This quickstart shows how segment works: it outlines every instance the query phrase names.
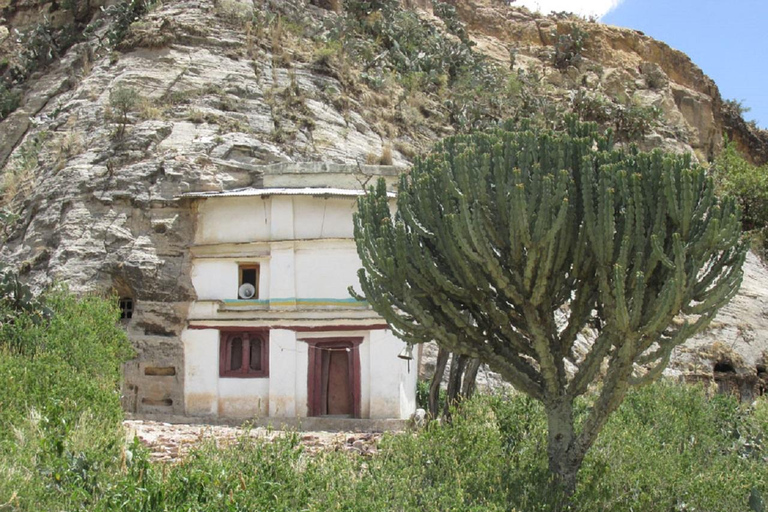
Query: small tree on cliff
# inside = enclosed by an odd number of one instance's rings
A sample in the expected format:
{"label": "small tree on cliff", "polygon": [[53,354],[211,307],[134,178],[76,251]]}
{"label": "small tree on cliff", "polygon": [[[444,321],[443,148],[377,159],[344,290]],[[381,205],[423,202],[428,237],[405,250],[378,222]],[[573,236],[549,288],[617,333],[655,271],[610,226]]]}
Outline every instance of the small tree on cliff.
{"label": "small tree on cliff", "polygon": [[[383,181],[359,201],[354,233],[363,267],[358,273],[365,298],[403,340],[414,344],[432,340],[451,351],[480,359],[521,391],[544,403],[548,422],[549,469],[567,494],[574,491],[578,467],[611,413],[620,405],[629,387],[649,381],[661,374],[674,347],[707,325],[719,308],[729,301],[739,287],[746,247],[740,240],[739,215],[733,200],[716,198],[710,178],[687,157],[613,150],[609,137],[600,136],[593,125],[568,120],[562,132],[504,129],[447,138],[400,179],[396,214],[392,217]],[[575,425],[574,400],[603,376],[587,415]],[[573,350],[578,333],[595,326],[598,335],[585,355]]]}

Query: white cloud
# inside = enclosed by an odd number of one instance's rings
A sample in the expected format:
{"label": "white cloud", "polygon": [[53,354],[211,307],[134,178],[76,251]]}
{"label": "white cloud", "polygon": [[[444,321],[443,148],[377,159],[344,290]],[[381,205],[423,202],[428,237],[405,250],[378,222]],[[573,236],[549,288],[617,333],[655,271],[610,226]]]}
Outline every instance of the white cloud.
{"label": "white cloud", "polygon": [[544,14],[554,11],[559,12],[563,11],[572,12],[579,15],[587,17],[595,17],[600,18],[619,5],[624,0],[518,0],[511,5],[524,6],[533,11],[538,11]]}

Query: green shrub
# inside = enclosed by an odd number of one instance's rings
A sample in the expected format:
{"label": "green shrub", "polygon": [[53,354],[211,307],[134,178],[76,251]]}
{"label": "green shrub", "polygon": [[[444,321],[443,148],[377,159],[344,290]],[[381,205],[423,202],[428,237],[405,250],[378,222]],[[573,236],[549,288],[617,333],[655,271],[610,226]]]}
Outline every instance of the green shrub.
{"label": "green shrub", "polygon": [[[338,510],[355,511],[408,510],[431,511],[456,510],[490,511],[495,510],[554,511],[546,459],[546,422],[541,404],[521,395],[477,397],[462,404],[450,425],[433,422],[421,432],[384,435],[374,456],[366,457],[336,450],[310,454],[293,433],[269,443],[246,435],[228,447],[207,442],[182,463],[174,466],[147,466],[138,482],[136,476],[123,478],[95,510],[111,510],[123,503],[123,510],[214,510],[315,511]],[[768,477],[763,469],[768,454],[762,445],[768,430],[768,405],[763,399],[750,409],[739,405],[733,397],[719,396],[708,399],[703,390],[661,383],[633,392],[611,420],[593,452],[588,456],[571,512],[626,511],[667,512],[677,510],[745,511],[751,492],[766,496]]]}
{"label": "green shrub", "polygon": [[93,297],[78,299],[62,289],[47,292],[45,303],[53,315],[42,323],[36,315],[15,314],[11,321],[4,321],[0,327],[0,504],[14,503],[13,510],[41,510],[88,509],[88,504],[104,493],[113,474],[118,472],[123,454],[122,412],[119,394],[120,364],[133,354],[125,335],[117,324],[118,314],[115,302]]}
{"label": "green shrub", "polygon": [[715,160],[713,166],[713,173],[720,190],[736,197],[741,207],[743,227],[745,231],[759,230],[768,226],[768,165],[756,166],[749,163],[738,151],[734,142],[726,141],[724,149]]}
{"label": "green shrub", "polygon": [[124,0],[124,1],[102,8],[106,17],[111,22],[106,33],[106,39],[109,46],[113,48],[119,44],[124,38],[131,24],[145,15],[154,6],[155,0]]}
{"label": "green shrub", "polygon": [[397,9],[398,5],[397,0],[344,0],[344,10],[351,16],[361,20],[379,11]]}
{"label": "green shrub", "polygon": [[[324,44],[340,44],[350,59],[362,68],[359,76],[373,90],[384,90],[391,76],[408,92],[416,89],[422,94],[432,97],[436,104],[442,104],[440,120],[434,119],[435,124],[443,125],[443,115],[458,131],[467,131],[486,126],[505,118],[536,114],[540,114],[540,109],[523,106],[531,102],[525,99],[535,95],[538,84],[520,77],[524,75],[513,76],[510,70],[499,65],[475,49],[452,5],[435,0],[434,5],[436,14],[444,20],[447,30],[458,38],[445,33],[413,11],[401,8],[394,0],[361,1],[351,0],[345,3],[345,14],[337,18],[332,18],[322,36]],[[320,53],[317,59],[325,65],[331,60]]]}
{"label": "green shrub", "polygon": [[114,133],[114,137],[118,139],[125,135],[126,127],[129,122],[129,115],[137,108],[139,100],[139,96],[136,90],[130,87],[120,85],[111,91],[109,97],[109,105],[110,109],[108,118],[117,123],[117,127]]}
{"label": "green shrub", "polygon": [[763,445],[768,429],[765,413],[768,402],[761,398],[752,408],[740,405],[734,396],[719,395],[708,398],[702,389],[660,383],[631,393],[609,422],[584,468],[580,490],[577,500],[582,510],[589,510],[590,504],[600,504],[590,510],[628,511],[632,510],[661,511],[683,510],[726,511],[749,510],[746,504],[752,491],[768,498],[768,474],[763,469],[768,457],[768,448]]}
{"label": "green shrub", "polygon": [[[26,284],[21,282],[17,273],[0,264],[0,326],[18,321],[30,322],[34,324],[39,324],[51,317],[52,311],[45,305],[45,301],[33,295],[32,291]],[[31,352],[34,347],[26,347],[27,340],[22,337],[10,336],[0,338],[0,347],[5,346],[24,353],[28,348]],[[2,212],[0,218],[12,219],[12,215],[7,210]]]}
{"label": "green shrub", "polygon": [[16,315],[13,321],[4,321],[0,327],[0,348],[4,356],[0,362],[0,386],[3,406],[0,410],[0,441],[7,438],[16,419],[26,417],[31,408],[55,422],[74,423],[86,411],[99,418],[115,421],[122,417],[119,398],[120,365],[133,354],[124,332],[117,324],[119,313],[114,302],[95,297],[75,298],[66,291],[56,290],[47,293],[45,304],[49,318],[42,322],[38,313]]}
{"label": "green shrub", "polygon": [[7,87],[6,84],[0,83],[0,121],[4,119],[19,106],[20,99],[20,95]]}
{"label": "green shrub", "polygon": [[[429,412],[429,393],[431,380],[417,380],[416,400],[417,407]],[[447,398],[446,390],[441,387],[438,393],[438,405],[437,410],[443,412]]]}
{"label": "green shrub", "polygon": [[[450,425],[432,421],[423,431],[384,435],[374,456],[329,450],[313,453],[301,444],[298,433],[289,433],[271,441],[251,437],[247,432],[232,443],[209,441],[192,450],[189,456],[178,464],[151,463],[138,444],[126,446],[103,432],[105,424],[89,413],[81,416],[62,438],[50,435],[61,430],[38,416],[23,433],[30,440],[15,443],[15,452],[2,445],[4,458],[11,452],[16,459],[0,458],[0,503],[8,502],[14,491],[19,510],[176,511],[199,510],[323,511],[338,510],[359,512],[388,510],[467,511],[516,510],[530,512],[553,511],[546,457],[546,421],[541,405],[522,395],[477,396],[461,404]],[[660,383],[632,392],[609,422],[585,464],[570,511],[577,512],[642,510],[646,512],[748,510],[750,496],[763,501],[768,494],[767,450],[764,444],[768,434],[768,402],[763,398],[750,408],[740,405],[732,396],[707,397],[702,389]]]}
{"label": "green shrub", "polygon": [[662,113],[661,109],[655,106],[643,106],[631,102],[617,107],[615,115],[615,128],[617,136],[621,139],[627,141],[635,141],[642,138],[646,135],[657,125]]}
{"label": "green shrub", "polygon": [[463,43],[469,43],[470,40],[465,27],[458,15],[455,6],[448,3],[437,0],[432,0],[433,11],[436,16],[443,20],[449,32],[457,36]]}
{"label": "green shrub", "polygon": [[733,112],[737,115],[743,117],[743,115],[750,112],[751,108],[745,105],[743,100],[727,99],[723,101],[725,109]]}

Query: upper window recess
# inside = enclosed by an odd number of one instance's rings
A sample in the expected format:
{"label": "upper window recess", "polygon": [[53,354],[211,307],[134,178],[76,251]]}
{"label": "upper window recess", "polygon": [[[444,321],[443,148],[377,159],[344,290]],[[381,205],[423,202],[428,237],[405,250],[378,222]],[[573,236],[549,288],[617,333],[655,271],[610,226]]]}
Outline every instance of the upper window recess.
{"label": "upper window recess", "polygon": [[239,273],[238,296],[239,299],[258,299],[258,293],[259,266],[254,264],[239,265]]}

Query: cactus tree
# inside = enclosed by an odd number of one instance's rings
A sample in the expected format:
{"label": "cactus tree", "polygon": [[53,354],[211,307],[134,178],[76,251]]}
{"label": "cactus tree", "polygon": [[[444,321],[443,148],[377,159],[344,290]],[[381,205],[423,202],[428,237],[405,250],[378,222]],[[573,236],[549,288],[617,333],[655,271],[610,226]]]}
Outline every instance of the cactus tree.
{"label": "cactus tree", "polygon": [[[364,297],[402,339],[413,344],[433,340],[446,349],[480,359],[519,390],[542,402],[547,413],[549,468],[567,494],[575,488],[576,475],[586,453],[610,415],[622,401],[629,388],[657,377],[667,364],[673,348],[703,328],[739,288],[746,248],[740,240],[739,214],[732,200],[715,197],[711,180],[685,156],[614,150],[609,137],[600,136],[594,125],[568,120],[563,131],[533,130],[527,125],[447,138],[400,179],[396,213],[392,214],[383,181],[361,198],[355,220],[355,237],[362,264],[359,276]],[[599,381],[592,407],[576,429],[574,423],[574,400]],[[575,350],[578,334],[589,328],[597,332],[588,350]]]}

